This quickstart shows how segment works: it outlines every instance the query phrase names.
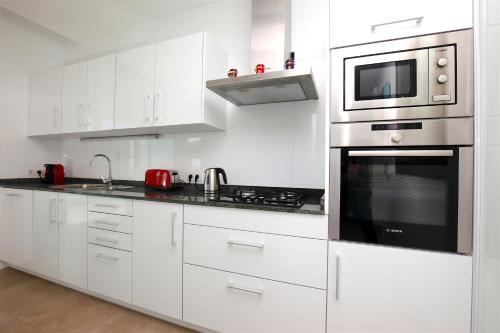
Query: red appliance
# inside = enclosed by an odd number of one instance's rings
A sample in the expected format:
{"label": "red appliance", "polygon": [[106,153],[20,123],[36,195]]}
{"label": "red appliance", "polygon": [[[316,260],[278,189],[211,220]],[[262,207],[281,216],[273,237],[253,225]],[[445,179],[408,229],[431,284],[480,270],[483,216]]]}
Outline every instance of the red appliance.
{"label": "red appliance", "polygon": [[158,169],[150,169],[146,170],[145,177],[145,187],[150,187],[150,188],[170,190],[172,187],[172,179],[170,170]]}
{"label": "red appliance", "polygon": [[60,185],[64,184],[65,173],[64,172],[64,166],[60,164],[46,164],[44,165],[45,169],[45,176],[44,183],[52,184],[56,185]]}

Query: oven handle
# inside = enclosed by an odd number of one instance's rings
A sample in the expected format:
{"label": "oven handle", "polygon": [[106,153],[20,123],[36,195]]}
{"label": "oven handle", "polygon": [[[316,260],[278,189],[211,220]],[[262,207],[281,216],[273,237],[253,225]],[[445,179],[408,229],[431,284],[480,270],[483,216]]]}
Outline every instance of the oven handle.
{"label": "oven handle", "polygon": [[348,155],[351,157],[450,157],[454,155],[453,150],[369,150],[367,151],[349,151]]}

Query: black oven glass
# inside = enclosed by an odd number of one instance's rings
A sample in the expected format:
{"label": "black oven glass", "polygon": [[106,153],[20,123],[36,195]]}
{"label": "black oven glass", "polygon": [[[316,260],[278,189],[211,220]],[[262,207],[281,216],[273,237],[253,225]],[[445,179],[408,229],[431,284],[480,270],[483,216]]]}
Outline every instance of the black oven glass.
{"label": "black oven glass", "polygon": [[344,240],[450,252],[456,252],[457,248],[458,175],[458,148],[444,147],[443,149],[454,150],[453,156],[413,156],[409,157],[349,156],[350,149],[342,149],[340,229],[340,239]]}
{"label": "black oven glass", "polygon": [[417,82],[416,78],[417,68],[417,63],[415,59],[404,60],[355,66],[355,101],[393,98],[414,97],[417,95]]}

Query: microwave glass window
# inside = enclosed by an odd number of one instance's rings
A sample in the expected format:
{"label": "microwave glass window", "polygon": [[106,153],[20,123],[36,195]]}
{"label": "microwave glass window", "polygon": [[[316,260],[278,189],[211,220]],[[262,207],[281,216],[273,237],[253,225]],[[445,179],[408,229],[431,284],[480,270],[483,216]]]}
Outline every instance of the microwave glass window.
{"label": "microwave glass window", "polygon": [[414,58],[409,60],[405,60],[355,66],[355,101],[396,98],[415,97],[417,94],[417,85],[416,78],[417,68],[417,63]]}
{"label": "microwave glass window", "polygon": [[420,156],[412,157],[352,157],[343,152],[342,162],[341,207],[341,216],[340,239],[373,243],[380,243],[397,246],[455,252],[457,245],[458,176],[458,151],[451,157]]}

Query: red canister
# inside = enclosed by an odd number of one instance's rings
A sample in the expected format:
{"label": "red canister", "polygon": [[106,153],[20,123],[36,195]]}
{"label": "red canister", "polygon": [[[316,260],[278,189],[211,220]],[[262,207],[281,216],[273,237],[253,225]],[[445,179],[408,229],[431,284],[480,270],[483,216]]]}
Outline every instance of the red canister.
{"label": "red canister", "polygon": [[263,74],[265,70],[265,68],[264,64],[258,64],[257,66],[256,64],[256,68],[255,70],[256,74]]}

